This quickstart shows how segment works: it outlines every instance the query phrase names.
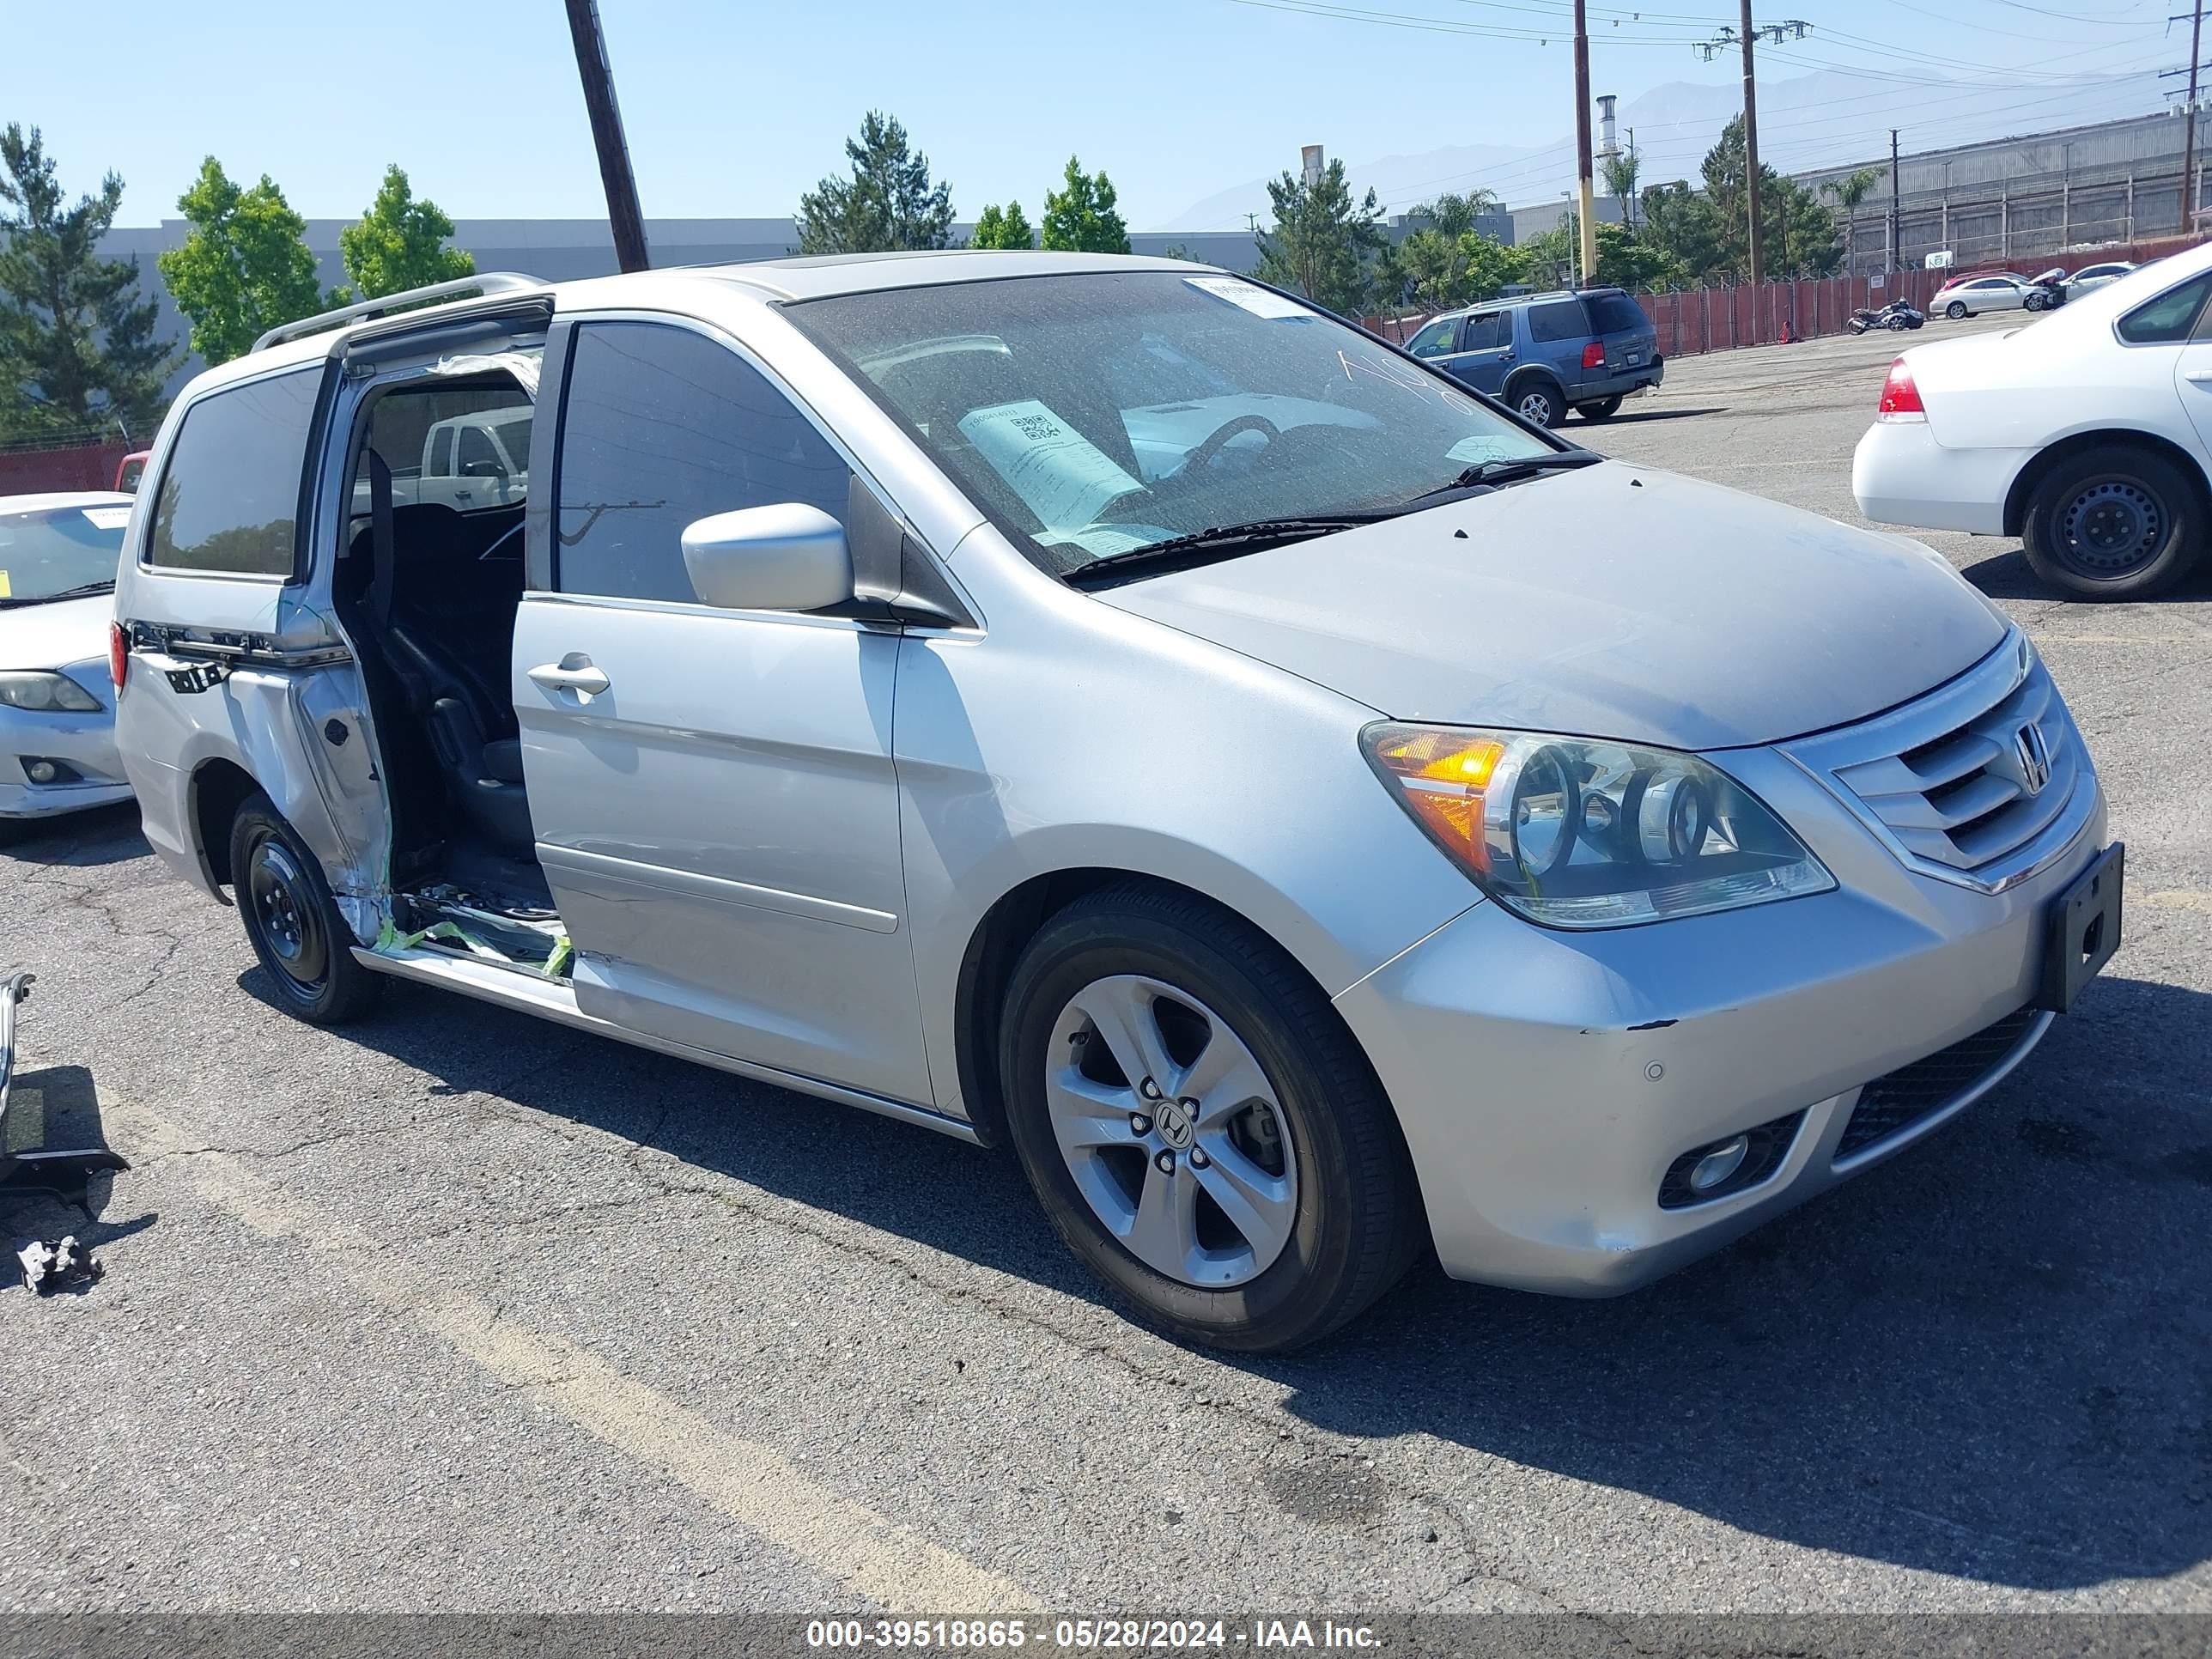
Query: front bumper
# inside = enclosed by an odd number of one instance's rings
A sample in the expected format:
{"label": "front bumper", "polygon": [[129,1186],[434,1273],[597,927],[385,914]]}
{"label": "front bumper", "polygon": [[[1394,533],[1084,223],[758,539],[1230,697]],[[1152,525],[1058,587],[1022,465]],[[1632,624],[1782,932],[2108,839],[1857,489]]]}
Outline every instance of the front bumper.
{"label": "front bumper", "polygon": [[[91,675],[71,671],[71,677],[104,702],[99,712],[79,714],[35,712],[0,706],[0,818],[29,819],[74,812],[130,799],[131,793],[115,744],[113,709],[105,705],[105,664],[99,670],[101,685],[94,685]],[[31,783],[24,767],[25,760],[40,757],[60,762],[78,775],[73,781],[45,785]]]}
{"label": "front bumper", "polygon": [[2005,448],[1948,448],[1937,442],[1926,421],[1892,421],[1873,423],[1855,449],[1851,489],[1862,514],[1875,523],[1989,535],[2004,534],[2004,507],[2013,483],[2036,450]]}
{"label": "front bumper", "polygon": [[[1888,1138],[1841,1158],[1837,1150],[1863,1085],[1983,1031],[2033,1003],[2039,989],[2046,906],[2104,846],[2106,809],[2092,773],[2079,786],[2093,794],[2064,849],[1999,893],[1911,872],[1810,778],[1771,750],[1730,755],[1730,769],[1792,823],[1839,881],[1837,891],[1735,912],[1641,927],[1575,933],[1540,929],[1483,902],[1336,999],[1398,1109],[1442,1263],[1455,1278],[1579,1297],[1618,1294],[1667,1273],[1925,1136],[2025,1056],[2050,1022],[2030,1018],[1997,1068]],[[1779,1164],[1755,1184],[1729,1196],[1670,1209],[1659,1202],[1667,1172],[1686,1152],[1802,1113]]]}

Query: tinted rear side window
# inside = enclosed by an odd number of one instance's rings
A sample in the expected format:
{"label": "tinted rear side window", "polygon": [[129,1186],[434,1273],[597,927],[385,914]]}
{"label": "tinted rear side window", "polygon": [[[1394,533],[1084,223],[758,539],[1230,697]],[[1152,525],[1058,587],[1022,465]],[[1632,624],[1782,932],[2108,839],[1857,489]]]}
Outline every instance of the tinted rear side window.
{"label": "tinted rear side window", "polygon": [[736,509],[793,502],[813,505],[843,522],[851,474],[842,457],[802,413],[764,376],[726,346],[688,330],[657,324],[617,322],[580,325],[569,368],[559,459],[557,588],[564,592],[689,603],[696,599],[680,549],[682,531],[696,519]]}
{"label": "tinted rear side window", "polygon": [[2121,337],[2132,344],[2173,343],[2188,339],[2209,289],[2212,289],[2212,272],[2206,272],[2128,312],[2117,326]]}
{"label": "tinted rear side window", "polygon": [[1539,343],[1580,338],[1591,332],[1589,319],[1580,301],[1570,300],[1531,306],[1528,312],[1531,338]]}
{"label": "tinted rear side window", "polygon": [[149,542],[149,562],[161,568],[290,576],[295,567],[303,470],[324,369],[321,364],[205,396],[189,408],[163,472]]}
{"label": "tinted rear side window", "polygon": [[1650,325],[1643,309],[1634,300],[1622,294],[1603,294],[1586,297],[1584,302],[1589,310],[1597,331],[1605,333],[1647,329]]}
{"label": "tinted rear side window", "polygon": [[1470,319],[1467,325],[1465,349],[1469,351],[1498,349],[1510,343],[1510,331],[1506,313],[1490,313]]}

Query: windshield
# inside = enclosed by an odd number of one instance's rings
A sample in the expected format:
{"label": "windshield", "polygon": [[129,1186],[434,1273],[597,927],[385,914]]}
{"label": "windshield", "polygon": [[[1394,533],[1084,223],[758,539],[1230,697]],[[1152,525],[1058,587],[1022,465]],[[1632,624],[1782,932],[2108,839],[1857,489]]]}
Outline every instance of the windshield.
{"label": "windshield", "polygon": [[126,503],[95,503],[12,513],[0,505],[0,606],[33,604],[94,584],[112,585],[116,577],[130,507]]}
{"label": "windshield", "polygon": [[1556,448],[1365,334],[1255,285],[1225,275],[1133,271],[981,282],[846,295],[792,306],[786,313],[918,435],[934,459],[1015,544],[1054,574],[1212,527],[1399,508],[1480,462],[1551,456]]}

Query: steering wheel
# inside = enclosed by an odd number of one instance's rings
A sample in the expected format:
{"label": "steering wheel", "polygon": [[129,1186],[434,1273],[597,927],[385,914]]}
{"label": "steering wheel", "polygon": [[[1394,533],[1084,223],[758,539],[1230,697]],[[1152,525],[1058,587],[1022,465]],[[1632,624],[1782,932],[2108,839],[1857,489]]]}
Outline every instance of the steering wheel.
{"label": "steering wheel", "polygon": [[1247,431],[1262,431],[1271,443],[1281,435],[1279,428],[1265,417],[1253,413],[1235,417],[1217,428],[1188,453],[1179,472],[1186,476],[1194,474],[1210,465],[1229,442]]}

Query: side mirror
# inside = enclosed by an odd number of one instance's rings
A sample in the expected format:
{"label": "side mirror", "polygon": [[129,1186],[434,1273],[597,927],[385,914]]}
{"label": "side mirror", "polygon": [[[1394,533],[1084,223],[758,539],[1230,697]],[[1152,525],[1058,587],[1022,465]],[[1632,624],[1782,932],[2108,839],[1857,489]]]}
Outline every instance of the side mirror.
{"label": "side mirror", "polygon": [[810,611],[853,599],[855,577],[842,526],[818,507],[798,503],[786,503],[719,514],[694,521],[683,531],[681,544],[687,571],[701,603],[726,609]]}

